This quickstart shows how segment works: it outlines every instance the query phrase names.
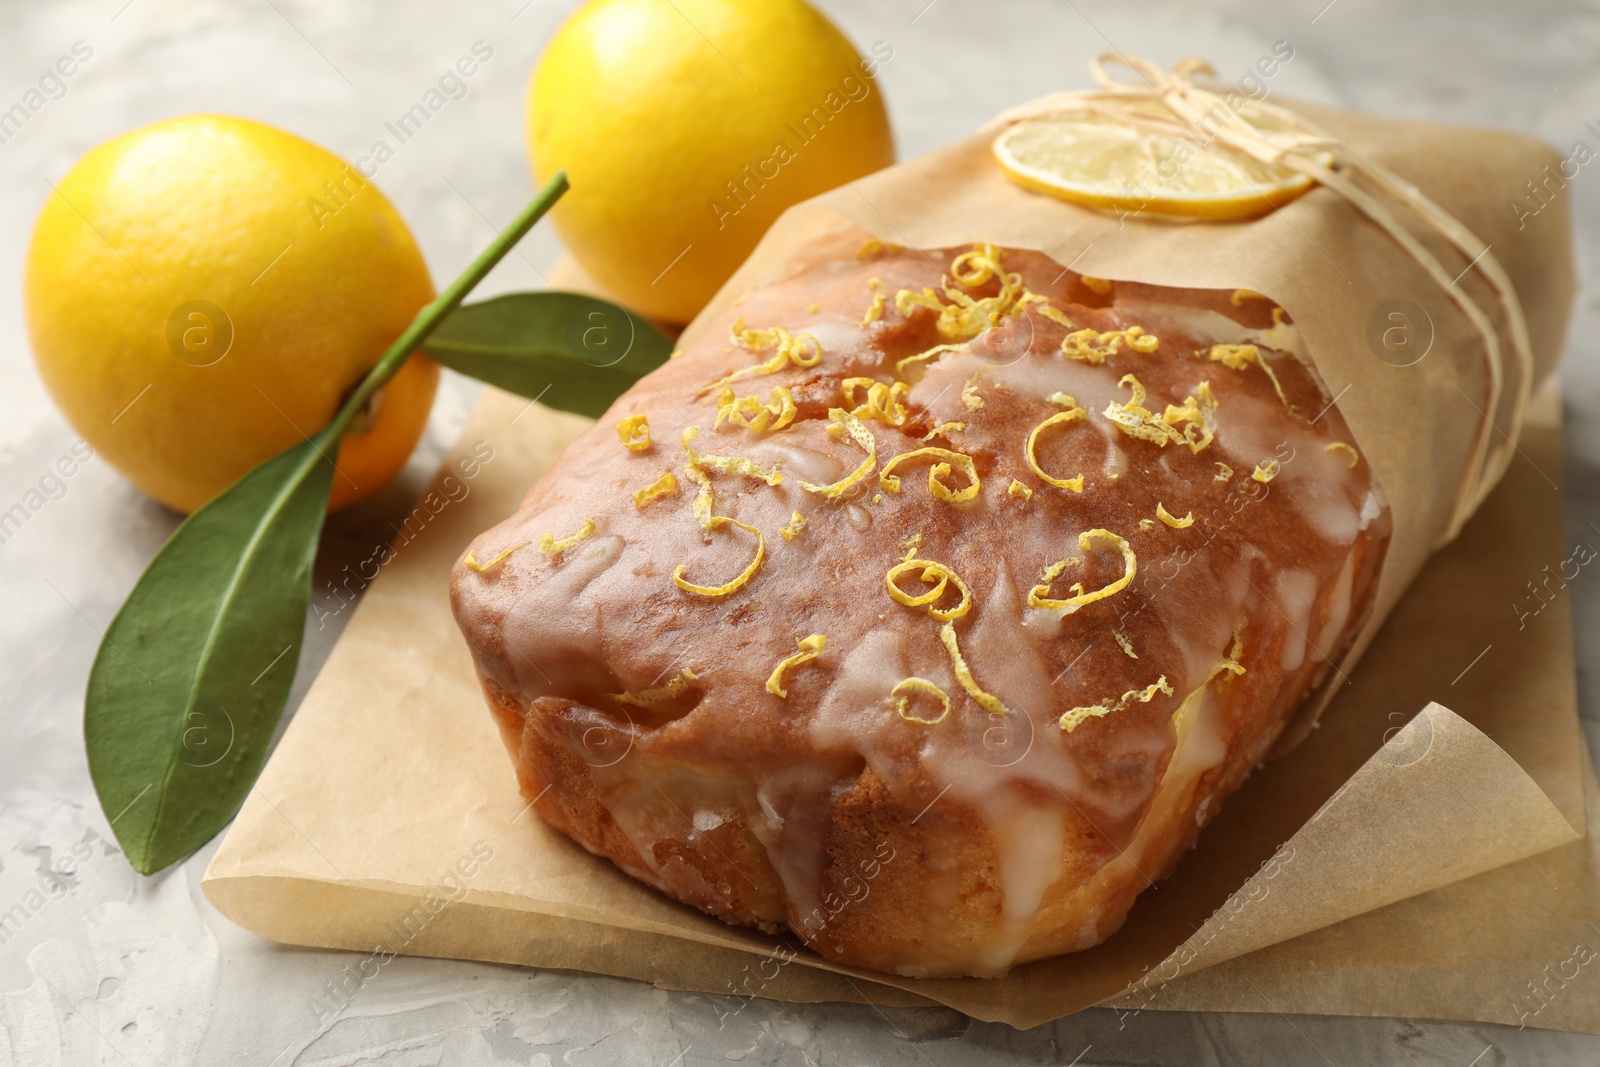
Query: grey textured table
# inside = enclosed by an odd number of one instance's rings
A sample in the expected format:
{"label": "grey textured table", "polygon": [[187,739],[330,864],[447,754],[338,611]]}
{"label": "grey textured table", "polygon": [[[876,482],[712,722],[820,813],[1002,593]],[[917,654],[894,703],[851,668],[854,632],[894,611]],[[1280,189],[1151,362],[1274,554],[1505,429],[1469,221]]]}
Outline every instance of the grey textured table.
{"label": "grey textured table", "polygon": [[[50,899],[0,942],[0,1064],[434,1064],[439,1063],[610,1064],[1423,1063],[1471,1065],[1600,1062],[1600,1038],[1386,1019],[1143,1013],[1120,1030],[1113,1012],[1091,1011],[1024,1033],[944,1011],[753,1003],[719,1026],[720,998],[668,993],[621,980],[448,961],[397,958],[328,1026],[309,1007],[348,962],[343,954],[277,947],[236,928],[209,908],[197,885],[212,848],[156,878],[141,878],[101,843],[113,839],[89,783],[81,747],[82,686],[102,628],[177,519],[92,461],[0,548],[0,912],[44,886]],[[494,48],[464,100],[452,101],[376,179],[410,222],[438,278],[451,278],[531,194],[522,136],[523,87],[538,51],[572,4],[530,0],[343,5],[277,0],[235,5],[153,0],[96,0],[0,8],[4,63],[0,102],[8,106],[77,40],[94,51],[66,88],[0,147],[0,509],[18,500],[76,440],[45,395],[29,357],[18,297],[26,235],[50,187],[87,148],[119,132],[166,116],[205,109],[241,114],[283,126],[353,159],[477,39]],[[1240,74],[1277,40],[1290,40],[1296,55],[1275,80],[1274,91],[1396,115],[1521,128],[1568,150],[1579,139],[1599,149],[1600,7],[1550,0],[1438,0],[1404,7],[1367,0],[1242,0],[1225,4],[977,3],[972,0],[835,0],[822,4],[862,48],[881,38],[895,49],[881,74],[904,159],[966,133],[1004,105],[1082,82],[1091,53],[1125,47],[1168,63],[1192,52]],[[1566,363],[1569,543],[1600,538],[1600,292],[1596,287],[1600,181],[1589,165],[1563,191],[1575,199],[1583,288]],[[385,530],[458,430],[475,387],[448,374],[424,442],[400,484],[330,526],[321,565],[330,575]],[[1600,693],[1586,660],[1600,644],[1600,580],[1585,572],[1567,590],[1577,623],[1583,705],[1590,742],[1600,741]],[[543,228],[494,273],[481,294],[538,286],[559,249]],[[302,694],[337,636],[338,622],[311,633],[295,691]],[[69,879],[49,873],[73,844],[90,840],[94,857]]]}

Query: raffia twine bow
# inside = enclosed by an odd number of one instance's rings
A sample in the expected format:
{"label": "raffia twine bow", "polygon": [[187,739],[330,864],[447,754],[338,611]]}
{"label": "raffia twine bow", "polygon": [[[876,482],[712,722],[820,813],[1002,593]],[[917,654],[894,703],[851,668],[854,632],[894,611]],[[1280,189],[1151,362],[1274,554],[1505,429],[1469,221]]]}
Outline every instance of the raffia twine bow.
{"label": "raffia twine bow", "polygon": [[[1336,192],[1378,226],[1419,265],[1471,323],[1483,342],[1490,394],[1476,433],[1472,455],[1441,543],[1452,540],[1503,475],[1515,452],[1532,386],[1533,358],[1524,312],[1509,277],[1486,243],[1412,184],[1287,108],[1252,100],[1249,107],[1282,123],[1286,129],[1260,129],[1245,121],[1221,95],[1193,82],[1194,75],[1217,76],[1211,64],[1192,56],[1178,61],[1169,72],[1142,57],[1121,53],[1101,53],[1090,62],[1097,88],[1053,94],[1001,114],[990,125],[993,129],[1049,114],[1090,112],[1127,124],[1206,144],[1215,141],[1262,162],[1295,171]],[[1506,385],[1506,360],[1499,334],[1487,312],[1458,282],[1475,266],[1482,272],[1504,312],[1517,372],[1509,428],[1495,442],[1493,416],[1503,402]],[[1450,273],[1401,221],[1391,205],[1411,215],[1457,250],[1466,262],[1458,274]],[[1144,84],[1116,80],[1106,69],[1108,64],[1123,65],[1143,77]],[[1151,102],[1162,104],[1170,115],[1152,112]]]}

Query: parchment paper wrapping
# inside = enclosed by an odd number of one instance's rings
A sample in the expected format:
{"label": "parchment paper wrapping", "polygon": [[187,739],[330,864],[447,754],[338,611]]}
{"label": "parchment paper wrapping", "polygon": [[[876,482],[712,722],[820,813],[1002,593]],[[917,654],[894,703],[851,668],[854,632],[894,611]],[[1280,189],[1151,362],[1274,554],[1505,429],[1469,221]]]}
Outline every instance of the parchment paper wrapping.
{"label": "parchment paper wrapping", "polygon": [[[1483,343],[1465,315],[1392,238],[1329,188],[1320,187],[1259,219],[1239,223],[1171,222],[1146,214],[1097,212],[1022,188],[1005,177],[990,153],[993,129],[831,191],[787,211],[684,335],[688,341],[744,292],[784,273],[788,251],[829,229],[852,224],[883,240],[914,248],[946,248],[979,242],[1039,251],[1080,273],[1106,279],[1219,290],[1246,288],[1265,294],[1289,312],[1318,371],[1387,494],[1395,526],[1370,620],[1339,667],[1347,674],[1400,595],[1443,538],[1477,431],[1488,416],[1496,427],[1510,426],[1518,379],[1507,324],[1489,285],[1444,241],[1424,229],[1415,233],[1495,321],[1505,357],[1507,388],[1492,412]],[[1538,383],[1552,370],[1562,351],[1576,286],[1565,198],[1522,218],[1507,204],[1560,156],[1540,141],[1501,131],[1389,120],[1347,111],[1288,103],[1308,119],[1415,185],[1486,243],[1512,278],[1525,310]],[[1399,300],[1424,310],[1410,325],[1431,337],[1425,358],[1404,367],[1385,361],[1379,341]],[[1307,703],[1285,733],[1279,750],[1299,741],[1325,704],[1327,692]]]}
{"label": "parchment paper wrapping", "polygon": [[[1583,816],[1584,745],[1577,720],[1570,618],[1560,600],[1517,627],[1510,605],[1546,562],[1565,560],[1559,492],[1529,470],[1508,478],[1458,540],[1429,562],[1317,729],[1300,747],[1260,769],[1229,802],[1173,877],[1144,895],[1125,928],[1101,948],[1020,968],[1004,979],[925,982],[839,970],[771,939],[727,926],[655,893],[580,849],[528,813],[449,612],[446,576],[465,539],[507,512],[584,423],[491,391],[476,409],[445,472],[470,491],[432,513],[423,509],[362,602],[210,866],[202,886],[214,905],[240,925],[281,942],[353,949],[352,967],[391,951],[613,973],[675,988],[789,999],[948,1004],[972,1015],[1027,1027],[1116,996],[1127,1010],[1167,1007],[1427,1016],[1517,1022],[1515,1005],[1538,1006],[1522,986],[1571,954],[1573,939],[1600,940],[1583,922],[1600,895],[1600,841],[1575,841]],[[1528,1024],[1600,1031],[1600,985],[1575,983]],[[1528,461],[1560,481],[1560,440],[1552,396],[1521,442]],[[469,481],[455,465],[488,445],[495,456]],[[1432,699],[1448,699],[1459,716],[1438,706],[1411,720]],[[1274,947],[1201,970],[1263,944]],[[737,1010],[732,998],[707,1011]]]}
{"label": "parchment paper wrapping", "polygon": [[[784,942],[726,925],[659,895],[585,852],[528,814],[449,612],[447,574],[463,543],[508,513],[584,422],[489,391],[455,451],[353,618],[206,873],[205,893],[233,921],[277,941],[352,949],[381,963],[388,953],[429,954],[588,970],[643,979],[665,987],[788,999],[947,1004],[978,1017],[1026,1027],[1108,999],[1129,1011],[1167,1007],[1432,1016],[1600,1031],[1600,987],[1579,982],[1539,1000],[1523,987],[1600,935],[1583,923],[1600,891],[1595,842],[1583,838],[1586,759],[1577,721],[1570,622],[1563,600],[1517,618],[1529,579],[1572,555],[1562,538],[1558,401],[1548,392],[1521,442],[1521,459],[1457,542],[1427,560],[1484,391],[1476,345],[1445,303],[1317,192],[1265,221],[1244,226],[1160,227],[1162,254],[1151,261],[1126,250],[1157,223],[1115,223],[989,180],[971,140],[791,211],[717,301],[725,301],[768,268],[777,248],[844,217],[902,245],[954,245],[978,239],[1043,250],[1089,274],[1159,283],[1254,288],[1288,306],[1302,330],[1344,412],[1389,494],[1397,528],[1379,599],[1394,610],[1317,729],[1292,752],[1260,769],[1226,805],[1173,877],[1143,895],[1123,930],[1095,950],[1019,967],[1005,978],[922,981],[838,968]],[[1315,117],[1406,174],[1493,244],[1522,290],[1542,367],[1559,349],[1571,287],[1564,218],[1538,216],[1521,234],[1488,188],[1516,189],[1549,152],[1517,138],[1316,113]],[[1390,368],[1364,345],[1366,312],[1400,293],[1431,311],[1436,350],[1414,367]],[[989,215],[929,214],[943,177],[984,204]],[[460,462],[493,451],[468,479]]]}

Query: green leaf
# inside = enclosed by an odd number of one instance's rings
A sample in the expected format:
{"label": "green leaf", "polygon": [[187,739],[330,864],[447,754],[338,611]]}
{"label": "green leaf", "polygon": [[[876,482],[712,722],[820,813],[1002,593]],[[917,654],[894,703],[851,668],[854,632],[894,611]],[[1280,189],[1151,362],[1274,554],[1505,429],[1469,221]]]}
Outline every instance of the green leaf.
{"label": "green leaf", "polygon": [[427,346],[428,355],[452,369],[552,407],[598,418],[624,390],[669,358],[674,343],[649,322],[608,301],[570,292],[545,291],[510,294],[459,308],[434,333]]}
{"label": "green leaf", "polygon": [[326,432],[265,462],[185,520],[154,559],[108,629],[90,675],[84,722],[91,775],[118,840],[135,868],[146,874],[162,869],[204,844],[237,810],[260,771],[295,674],[303,636],[313,563],[335,468],[327,458],[338,439]]}
{"label": "green leaf", "polygon": [[152,561],[106,632],[92,667],[85,704],[85,738],[91,777],[113,830],[135,868],[147,875],[183,858],[220,830],[238,809],[261,768],[290,691],[303,637],[314,557],[335,470],[332,457],[356,413],[566,190],[566,175],[559,172],[453,283],[423,308],[368,372],[327,427],[312,438],[261,464],[182,523]]}

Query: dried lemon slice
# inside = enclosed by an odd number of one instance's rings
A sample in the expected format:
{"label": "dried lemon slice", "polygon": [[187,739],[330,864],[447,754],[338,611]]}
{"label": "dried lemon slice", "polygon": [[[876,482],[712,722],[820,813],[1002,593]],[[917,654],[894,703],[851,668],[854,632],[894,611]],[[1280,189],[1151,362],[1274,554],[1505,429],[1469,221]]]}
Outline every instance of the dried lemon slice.
{"label": "dried lemon slice", "polygon": [[[1202,146],[1182,133],[1174,116],[1172,132],[1154,130],[1090,112],[1063,112],[1027,119],[1012,125],[995,139],[991,148],[1004,173],[1014,182],[1030,189],[1093,208],[1225,220],[1259,217],[1305,192],[1314,183],[1310,177],[1279,165],[1265,163],[1213,141]],[[1266,133],[1301,132],[1284,120],[1247,105],[1238,113],[1240,118]],[[1171,116],[1163,105],[1153,102],[1128,102],[1127,107],[1161,116]]]}

